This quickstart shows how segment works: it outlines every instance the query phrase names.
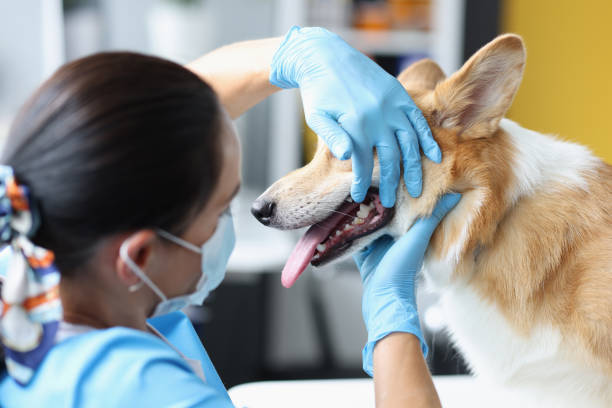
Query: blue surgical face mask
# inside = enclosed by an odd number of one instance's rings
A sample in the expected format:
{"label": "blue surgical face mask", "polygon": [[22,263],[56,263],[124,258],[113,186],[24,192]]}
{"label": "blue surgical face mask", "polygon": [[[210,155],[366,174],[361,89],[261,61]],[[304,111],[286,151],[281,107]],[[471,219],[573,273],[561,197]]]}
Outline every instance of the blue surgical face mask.
{"label": "blue surgical face mask", "polygon": [[[161,298],[161,302],[156,307],[151,317],[162,315],[181,309],[188,305],[201,305],[210,292],[218,286],[224,278],[228,261],[235,245],[235,235],[232,216],[229,212],[224,212],[219,218],[217,228],[211,237],[200,247],[192,244],[163,230],[157,230],[158,235],[202,256],[201,266],[202,270],[202,275],[193,293],[167,298],[165,295],[127,254],[127,240],[123,243],[120,249],[120,256],[135,274]],[[130,288],[131,291],[137,290],[141,285],[137,284]]]}

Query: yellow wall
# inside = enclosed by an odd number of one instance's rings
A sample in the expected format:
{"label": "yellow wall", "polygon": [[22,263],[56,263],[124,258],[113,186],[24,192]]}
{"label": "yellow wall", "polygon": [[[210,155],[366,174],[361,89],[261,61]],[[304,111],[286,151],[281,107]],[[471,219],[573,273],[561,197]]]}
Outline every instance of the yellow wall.
{"label": "yellow wall", "polygon": [[523,82],[511,109],[507,116],[524,126],[538,131],[557,134],[565,139],[576,141],[590,147],[594,153],[612,164],[612,0],[505,0],[502,15],[502,29],[506,32],[514,32],[523,36],[527,49],[527,62]]}

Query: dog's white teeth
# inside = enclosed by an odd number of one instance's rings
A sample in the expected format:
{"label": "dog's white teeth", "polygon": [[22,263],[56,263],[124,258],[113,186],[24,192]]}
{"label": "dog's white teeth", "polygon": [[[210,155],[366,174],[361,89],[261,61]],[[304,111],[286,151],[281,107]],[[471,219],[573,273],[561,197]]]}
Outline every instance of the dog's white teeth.
{"label": "dog's white teeth", "polygon": [[349,203],[352,203],[353,201],[351,197],[347,197],[345,201]]}
{"label": "dog's white teeth", "polygon": [[315,260],[320,258],[320,254],[317,253],[317,255],[316,253],[312,259]]}
{"label": "dog's white teeth", "polygon": [[360,207],[358,212],[357,213],[357,217],[361,218],[365,218],[368,216],[370,209],[369,207],[363,204],[360,204]]}
{"label": "dog's white teeth", "polygon": [[359,218],[355,218],[352,223],[356,225],[360,225],[365,223],[365,220],[361,218],[357,217]]}
{"label": "dog's white teeth", "polygon": [[342,232],[339,230],[337,230],[335,235],[338,236],[340,236]]}
{"label": "dog's white teeth", "polygon": [[350,224],[347,223],[344,227],[344,231],[347,231],[351,229],[351,228]]}
{"label": "dog's white teeth", "polygon": [[316,249],[320,252],[324,252],[326,248],[326,245],[322,244],[318,244],[320,245],[317,245]]}

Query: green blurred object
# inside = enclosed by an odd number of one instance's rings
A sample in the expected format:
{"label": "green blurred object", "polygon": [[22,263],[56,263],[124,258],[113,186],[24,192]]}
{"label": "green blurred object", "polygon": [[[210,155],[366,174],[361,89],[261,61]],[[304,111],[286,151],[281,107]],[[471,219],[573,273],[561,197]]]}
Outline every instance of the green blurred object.
{"label": "green blurred object", "polygon": [[63,9],[66,13],[67,12],[74,10],[81,7],[94,4],[94,0],[63,0],[62,5],[63,5]]}
{"label": "green blurred object", "polygon": [[303,120],[303,128],[302,151],[303,155],[302,160],[302,165],[305,165],[311,161],[315,154],[317,149],[318,137],[314,131],[306,124],[305,120]]}

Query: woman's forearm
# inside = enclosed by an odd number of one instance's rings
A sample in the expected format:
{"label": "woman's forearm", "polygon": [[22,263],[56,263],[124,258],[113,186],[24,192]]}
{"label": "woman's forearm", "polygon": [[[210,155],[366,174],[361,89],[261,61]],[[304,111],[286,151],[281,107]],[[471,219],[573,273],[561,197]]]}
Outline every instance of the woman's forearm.
{"label": "woman's forearm", "polygon": [[376,408],[401,407],[442,407],[422,353],[419,338],[409,333],[395,332],[378,341],[374,349],[373,358]]}
{"label": "woman's forearm", "polygon": [[281,42],[281,37],[241,42],[222,47],[211,52],[186,65],[186,67],[194,72],[212,86],[217,93],[222,103],[232,118],[236,118],[267,97],[280,89],[269,82],[270,66],[274,54]]}

